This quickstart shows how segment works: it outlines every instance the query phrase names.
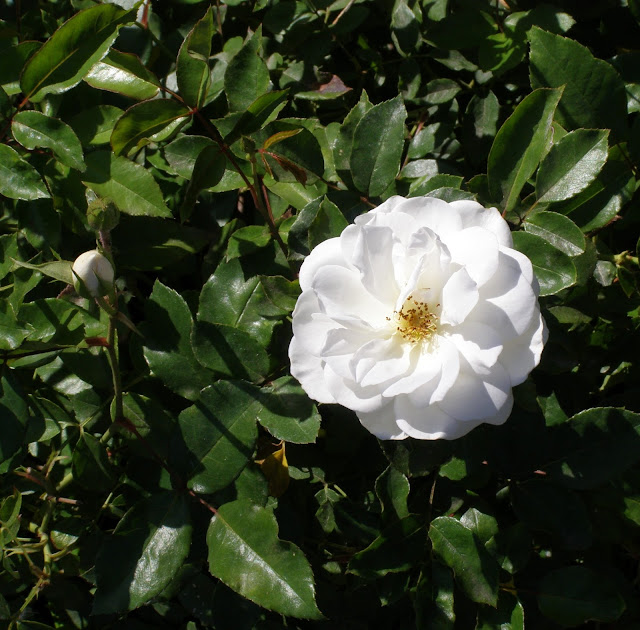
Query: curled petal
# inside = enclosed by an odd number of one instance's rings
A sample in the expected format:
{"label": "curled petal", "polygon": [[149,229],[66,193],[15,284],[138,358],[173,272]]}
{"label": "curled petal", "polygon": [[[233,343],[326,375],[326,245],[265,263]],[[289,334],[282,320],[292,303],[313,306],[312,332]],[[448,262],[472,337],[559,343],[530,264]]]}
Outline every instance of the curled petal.
{"label": "curled petal", "polygon": [[316,273],[320,269],[330,265],[335,265],[349,267],[343,255],[339,238],[332,238],[321,243],[313,250],[314,256],[307,256],[302,265],[299,272],[299,279],[301,290],[305,291],[310,288]]}
{"label": "curled petal", "polygon": [[328,389],[324,379],[318,378],[318,374],[323,373],[324,365],[324,361],[317,356],[311,354],[304,349],[296,338],[294,337],[289,347],[289,356],[291,364],[291,373],[300,383],[308,395],[315,400],[321,403],[335,403],[336,401]]}
{"label": "curled petal", "polygon": [[415,406],[408,397],[398,397],[395,402],[394,410],[396,417],[396,426],[408,436],[418,439],[426,439],[430,440],[439,439],[457,439],[468,432],[468,427],[446,413],[436,404],[425,407]]}

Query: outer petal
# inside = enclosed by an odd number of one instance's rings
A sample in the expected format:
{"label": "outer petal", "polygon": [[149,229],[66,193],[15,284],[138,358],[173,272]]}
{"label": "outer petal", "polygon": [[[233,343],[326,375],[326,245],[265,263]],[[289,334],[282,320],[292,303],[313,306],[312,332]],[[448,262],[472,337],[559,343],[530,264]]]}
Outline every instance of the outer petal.
{"label": "outer petal", "polygon": [[335,265],[347,267],[348,265],[344,257],[340,243],[340,238],[333,238],[322,242],[314,248],[310,255],[306,257],[300,269],[299,275],[299,279],[301,290],[305,291],[310,288],[314,277],[318,270],[329,265]]}
{"label": "outer petal", "polygon": [[385,440],[399,440],[404,439],[409,436],[397,426],[394,408],[394,403],[393,401],[385,406],[373,412],[368,413],[358,412],[357,415],[362,425],[371,433],[380,439]]}
{"label": "outer petal", "polygon": [[442,308],[440,318],[441,324],[457,325],[461,324],[469,314],[478,302],[479,296],[477,285],[470,276],[466,269],[463,268],[453,273],[445,285],[442,291]]}
{"label": "outer petal", "polygon": [[543,318],[540,315],[539,319],[534,319],[529,329],[521,336],[508,343],[501,354],[499,360],[509,374],[512,387],[525,381],[528,375],[539,363],[544,345],[549,335]]}
{"label": "outer petal", "polygon": [[463,228],[474,226],[482,227],[494,233],[502,246],[509,247],[513,247],[513,241],[509,227],[496,208],[492,208],[486,209],[477,202],[469,200],[460,200],[449,203],[451,209],[459,214],[461,218]]}
{"label": "outer petal", "polygon": [[289,347],[289,356],[291,364],[291,374],[298,380],[309,397],[321,403],[335,403],[336,401],[328,389],[326,383],[324,375],[324,361],[318,357],[307,352],[298,342],[297,338],[294,336]]}
{"label": "outer petal", "polygon": [[440,403],[440,408],[453,417],[462,421],[480,421],[487,422],[492,418],[501,416],[505,408],[511,409],[512,405],[511,381],[505,369],[498,363],[493,368],[490,374],[479,377],[468,364],[461,368],[454,386],[450,388]]}
{"label": "outer petal", "polygon": [[401,396],[396,399],[394,408],[398,428],[411,437],[418,439],[446,439],[450,440],[459,438],[473,428],[471,424],[458,421],[446,413],[436,404],[425,407],[414,406],[408,397]]}
{"label": "outer petal", "polygon": [[322,353],[327,335],[330,330],[336,328],[336,324],[321,312],[319,303],[314,291],[305,291],[299,297],[292,318],[293,333],[301,349],[310,354],[320,357]]}

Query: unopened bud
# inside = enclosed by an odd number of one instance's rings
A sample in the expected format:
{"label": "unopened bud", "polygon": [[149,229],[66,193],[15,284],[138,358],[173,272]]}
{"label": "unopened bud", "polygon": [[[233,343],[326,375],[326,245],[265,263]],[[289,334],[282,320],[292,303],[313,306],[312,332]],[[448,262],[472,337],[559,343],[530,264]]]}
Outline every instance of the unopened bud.
{"label": "unopened bud", "polygon": [[90,250],[80,255],[73,263],[72,270],[74,277],[74,286],[76,290],[81,296],[94,298],[105,295],[111,291],[114,281],[114,271],[113,267],[107,258],[102,254],[96,250]]}

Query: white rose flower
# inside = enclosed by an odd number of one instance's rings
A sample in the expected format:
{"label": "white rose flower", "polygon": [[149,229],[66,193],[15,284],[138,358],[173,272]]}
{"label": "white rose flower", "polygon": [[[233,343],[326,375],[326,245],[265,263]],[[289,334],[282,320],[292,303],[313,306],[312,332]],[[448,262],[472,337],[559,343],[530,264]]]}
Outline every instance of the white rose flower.
{"label": "white rose flower", "polygon": [[72,267],[72,271],[74,278],[74,285],[78,293],[87,297],[98,297],[107,294],[113,285],[114,279],[114,271],[113,267],[107,258],[97,250],[91,250],[83,253],[75,260]]}
{"label": "white rose flower", "polygon": [[361,216],[339,236],[319,244],[304,261],[300,271],[301,294],[293,314],[293,337],[289,350],[291,370],[309,396],[322,403],[338,403],[355,411],[362,424],[380,439],[456,439],[482,423],[501,424],[508,418],[513,404],[512,387],[523,382],[538,363],[547,334],[537,299],[539,289],[528,257],[513,249],[510,228],[495,208],[486,209],[474,201],[447,202],[429,197],[406,199],[395,195],[373,210]]}

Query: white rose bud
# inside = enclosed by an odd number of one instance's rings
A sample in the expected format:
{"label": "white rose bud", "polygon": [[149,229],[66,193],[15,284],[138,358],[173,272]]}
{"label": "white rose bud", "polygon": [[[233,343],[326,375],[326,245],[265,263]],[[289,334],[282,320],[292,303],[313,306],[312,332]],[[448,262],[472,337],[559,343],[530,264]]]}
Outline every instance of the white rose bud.
{"label": "white rose bud", "polygon": [[474,201],[447,202],[433,198],[404,198],[396,196],[360,217],[339,236],[319,244],[303,262],[299,278],[302,291],[293,314],[293,337],[289,350],[291,371],[311,398],[323,403],[338,403],[355,411],[362,425],[380,439],[456,439],[482,423],[501,424],[509,417],[513,403],[512,387],[523,382],[539,361],[547,333],[538,304],[538,284],[528,258],[514,249],[509,227],[495,208],[486,209]]}
{"label": "white rose bud", "polygon": [[114,280],[114,270],[108,259],[102,254],[96,250],[90,250],[80,255],[74,262],[72,268],[72,272],[74,276],[74,286],[77,292],[81,295],[94,298],[105,295],[112,289]]}

